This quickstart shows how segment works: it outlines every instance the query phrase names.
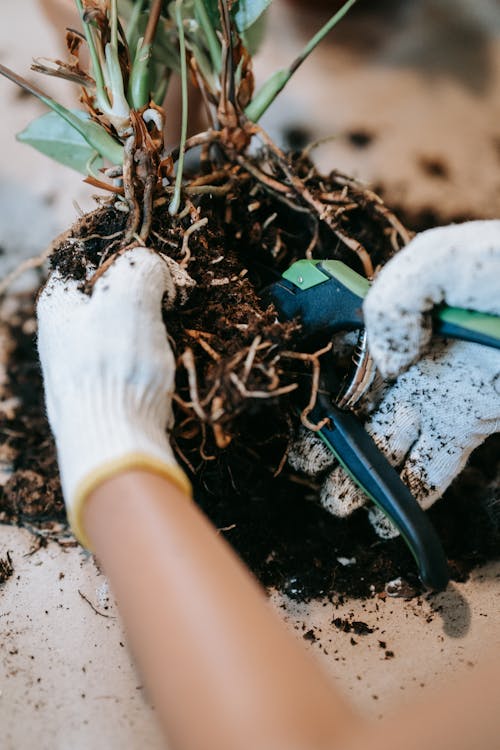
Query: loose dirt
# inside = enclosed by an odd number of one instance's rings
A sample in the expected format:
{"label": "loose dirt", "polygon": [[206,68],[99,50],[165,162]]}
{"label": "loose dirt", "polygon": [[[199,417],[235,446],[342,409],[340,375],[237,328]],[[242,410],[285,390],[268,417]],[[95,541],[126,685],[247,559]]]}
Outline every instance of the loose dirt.
{"label": "loose dirt", "polygon": [[[300,203],[273,194],[247,172],[234,167],[198,177],[190,184],[200,188],[211,184],[213,191],[195,190],[190,196],[190,211],[173,223],[165,202],[157,201],[149,243],[184,265],[197,284],[187,303],[164,315],[177,359],[176,416],[173,444],[179,460],[193,481],[197,501],[266,587],[275,587],[296,599],[348,595],[366,598],[384,590],[385,584],[401,575],[407,584],[405,591],[420,591],[413,559],[401,539],[383,542],[376,537],[362,509],[347,520],[335,519],[318,505],[318,484],[290,469],[285,461],[288,442],[298,424],[292,388],[296,378],[296,361],[287,357],[287,351],[303,351],[299,325],[277,322],[275,312],[261,301],[260,290],[308,248],[315,258],[338,257],[360,272],[364,269],[361,257],[340,238],[362,244],[375,266],[383,263],[403,242],[404,230],[377,198],[337,172],[322,178],[305,158],[294,165],[310,192],[335,210],[337,233]],[[17,298],[18,309],[2,324],[12,346],[1,401],[16,399],[14,408],[0,411],[1,455],[14,469],[0,492],[0,520],[26,526],[45,538],[59,538],[64,515],[54,446],[44,412],[42,386],[35,344],[34,299],[27,296]],[[465,471],[429,513],[443,541],[455,580],[464,580],[472,568],[499,555],[500,531],[495,503],[500,466],[500,441],[496,436],[476,451]],[[90,264],[96,268],[116,249],[127,218],[111,201],[78,223],[52,257],[52,266],[85,284]],[[339,370],[345,365],[339,354]]]}

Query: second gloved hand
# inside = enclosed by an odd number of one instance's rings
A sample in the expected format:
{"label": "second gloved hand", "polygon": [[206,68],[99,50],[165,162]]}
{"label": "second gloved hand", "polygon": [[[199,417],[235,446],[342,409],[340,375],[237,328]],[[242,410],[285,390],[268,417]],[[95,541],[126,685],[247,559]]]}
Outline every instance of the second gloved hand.
{"label": "second gloved hand", "polygon": [[[366,428],[425,510],[440,497],[463,468],[472,451],[491,434],[500,431],[500,351],[476,344],[456,341],[445,342],[436,336],[424,356],[387,386],[381,400],[368,417]],[[384,375],[394,377],[418,357],[430,339],[430,326],[424,313],[440,302],[500,314],[498,283],[500,275],[500,221],[482,221],[444,227],[422,233],[387,264],[376,279],[364,305],[370,351]],[[345,473],[316,435],[304,429],[292,447],[289,458],[292,467],[323,478],[320,498],[323,506],[342,518],[366,503],[367,498]],[[380,536],[391,537],[396,531],[378,509],[371,507],[369,517]]]}
{"label": "second gloved hand", "polygon": [[[424,509],[430,507],[443,493],[464,466],[471,452],[484,441],[487,436],[500,430],[500,352],[479,345],[456,341],[445,344],[436,341],[426,356],[399,377],[395,383],[387,388],[384,396],[364,425]],[[292,467],[311,475],[325,474],[320,493],[320,500],[323,506],[337,516],[344,517],[367,502],[367,497],[337,464],[323,443],[313,432],[303,429],[288,456]],[[379,536],[390,537],[397,532],[376,507],[369,510],[371,520]]]}

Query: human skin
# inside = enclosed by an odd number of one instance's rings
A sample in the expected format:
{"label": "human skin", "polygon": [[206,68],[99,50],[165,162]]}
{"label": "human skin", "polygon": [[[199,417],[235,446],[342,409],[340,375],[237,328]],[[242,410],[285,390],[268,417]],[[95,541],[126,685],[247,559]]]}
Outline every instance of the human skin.
{"label": "human skin", "polygon": [[254,578],[193,502],[166,479],[141,471],[129,471],[104,482],[89,496],[84,511],[84,525],[95,552],[109,578],[126,627],[129,643],[172,750],[343,750],[420,750],[427,746],[439,750],[498,750],[500,733],[498,698],[500,691],[500,655],[489,653],[487,662],[437,694],[429,693],[424,701],[409,705],[381,722],[366,721],[355,712],[302,644],[289,632],[272,609]]}
{"label": "human skin", "polygon": [[332,684],[311,655],[299,644],[267,602],[263,591],[223,538],[216,531],[195,504],[166,479],[143,471],[128,471],[100,485],[88,499],[84,511],[84,525],[94,551],[109,578],[123,618],[133,654],[172,747],[181,750],[307,750],[340,747],[343,738],[359,725],[360,719]]}
{"label": "human skin", "polygon": [[409,750],[430,746],[439,750],[493,750],[499,747],[498,695],[500,686],[500,662],[493,654],[488,665],[467,675],[462,682],[421,704],[411,706],[381,724],[364,723],[357,717],[301,645],[290,636],[271,611],[253,579],[197,509],[166,481],[135,471],[111,480],[94,491],[85,508],[85,523],[93,547],[112,583],[138,664],[173,748],[188,750],[298,749],[387,750],[404,747]]}

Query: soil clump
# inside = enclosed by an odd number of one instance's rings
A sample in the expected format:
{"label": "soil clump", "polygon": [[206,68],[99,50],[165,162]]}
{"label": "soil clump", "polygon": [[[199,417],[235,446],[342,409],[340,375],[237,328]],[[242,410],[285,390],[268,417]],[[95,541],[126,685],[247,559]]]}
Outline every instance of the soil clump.
{"label": "soil clump", "polygon": [[[362,509],[346,520],[336,519],[318,505],[319,482],[293,472],[285,461],[288,444],[299,423],[294,395],[298,363],[289,352],[309,354],[325,342],[304,345],[297,322],[279,323],[274,309],[262,302],[260,291],[295,260],[305,256],[341,259],[359,272],[364,272],[364,250],[374,267],[384,263],[407,239],[406,231],[378,197],[336,171],[326,177],[317,174],[307,158],[295,158],[294,169],[315,200],[321,201],[336,218],[328,224],[301,202],[272,192],[247,170],[232,165],[192,179],[186,211],[173,221],[165,200],[156,200],[149,244],[183,265],[197,284],[186,302],[164,316],[177,361],[176,424],[172,439],[179,461],[193,482],[196,500],[266,587],[276,588],[296,599],[341,596],[367,597],[382,591],[387,582],[401,575],[418,593],[415,563],[401,538],[384,542],[376,537]],[[19,309],[3,323],[12,345],[1,400],[16,399],[16,408],[0,411],[1,449],[14,468],[0,494],[0,520],[34,528],[44,539],[59,534],[64,515],[54,446],[44,412],[43,391],[35,345],[33,297],[18,298]],[[448,555],[454,580],[464,580],[474,566],[498,556],[500,535],[496,504],[500,461],[500,442],[496,435],[475,452],[468,467],[430,512]],[[88,267],[98,268],[118,249],[127,218],[112,199],[80,221],[51,257],[51,266],[88,287]],[[339,353],[338,366],[341,373],[347,363]]]}

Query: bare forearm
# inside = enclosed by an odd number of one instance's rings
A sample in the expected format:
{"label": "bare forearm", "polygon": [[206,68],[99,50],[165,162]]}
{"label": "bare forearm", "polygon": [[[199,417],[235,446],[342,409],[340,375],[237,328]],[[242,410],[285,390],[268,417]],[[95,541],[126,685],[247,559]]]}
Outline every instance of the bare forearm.
{"label": "bare forearm", "polygon": [[259,587],[223,539],[219,537],[198,509],[178,490],[163,479],[143,472],[130,472],[105,483],[89,498],[85,512],[85,525],[95,551],[101,561],[117,597],[137,662],[171,741],[181,750],[218,750],[330,748],[354,726],[354,715],[313,659],[293,637],[269,607]]}
{"label": "bare forearm", "polygon": [[437,750],[497,750],[500,746],[500,715],[498,710],[500,689],[500,653],[494,647],[483,663],[477,665],[473,671],[469,669],[459,678],[455,675],[444,688],[431,690],[424,698],[408,704],[380,722],[371,722],[361,727],[342,743],[342,750],[401,750],[422,750],[429,748]]}

